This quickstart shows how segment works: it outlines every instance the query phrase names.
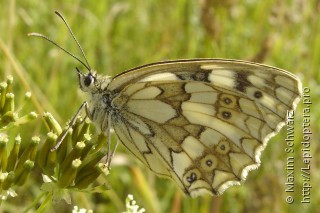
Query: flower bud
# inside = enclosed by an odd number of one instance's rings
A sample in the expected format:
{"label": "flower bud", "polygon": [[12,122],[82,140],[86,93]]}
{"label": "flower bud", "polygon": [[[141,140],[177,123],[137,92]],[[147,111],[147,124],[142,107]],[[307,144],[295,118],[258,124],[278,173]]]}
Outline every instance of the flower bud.
{"label": "flower bud", "polygon": [[34,112],[32,112],[28,113],[28,114],[21,117],[22,118],[17,119],[15,123],[16,125],[20,125],[26,123],[27,123],[37,118],[38,116],[38,114]]}
{"label": "flower bud", "polygon": [[81,178],[78,178],[78,176],[82,173],[78,172],[78,174],[75,180],[75,187],[79,189],[84,189],[88,187],[91,184],[99,177],[100,173],[99,168],[98,170],[97,166],[92,168],[91,168],[88,170],[87,170],[85,175],[81,175]]}
{"label": "flower bud", "polygon": [[13,112],[14,111],[7,111],[2,117],[0,120],[0,129],[5,126],[12,122],[16,122],[14,121],[18,120],[18,114]]}
{"label": "flower bud", "polygon": [[60,175],[61,175],[67,171],[70,167],[73,160],[78,159],[81,155],[82,150],[85,148],[85,143],[81,142],[78,142],[76,145],[66,157],[64,161],[62,162],[60,171]]}
{"label": "flower bud", "polygon": [[16,164],[18,159],[19,149],[20,149],[21,139],[20,135],[19,135],[15,138],[15,142],[12,149],[11,150],[8,158],[8,162],[6,170],[7,171],[9,172],[14,170]]}
{"label": "flower bud", "polygon": [[[72,149],[71,144],[71,137],[73,130],[72,128],[67,129],[68,127],[64,130],[63,130],[62,134],[64,134],[65,131],[69,131],[66,134],[65,138],[63,140],[57,150],[53,151],[56,152],[57,152],[57,162],[60,164],[64,161],[67,155],[70,151],[68,151]],[[61,135],[60,135],[57,140],[58,142],[60,139]]]}
{"label": "flower bud", "polygon": [[83,135],[88,134],[90,125],[90,122],[87,118],[84,122],[83,121],[81,126],[79,126],[79,129],[81,130],[79,130],[76,141],[83,141],[85,138],[85,136]]}
{"label": "flower bud", "polygon": [[16,168],[16,170],[20,170],[23,166],[24,164],[27,160],[32,161],[34,161],[37,150],[38,144],[39,146],[40,138],[36,136],[35,136],[33,137],[32,138],[31,143],[28,144],[19,158]]}
{"label": "flower bud", "polygon": [[54,118],[51,113],[47,112],[43,115],[44,119],[50,130],[54,133],[58,135],[60,135],[62,131],[62,129],[60,125]]}
{"label": "flower bud", "polygon": [[72,145],[74,146],[76,142],[80,141],[78,140],[77,140],[79,136],[79,134],[81,130],[81,125],[83,122],[83,120],[79,115],[76,119],[76,120],[72,128],[73,128],[72,141],[73,142]]}
{"label": "flower bud", "polygon": [[85,188],[95,180],[100,174],[100,170],[96,167],[97,165],[100,161],[106,154],[106,151],[100,150],[98,151],[93,153],[86,157],[83,161],[81,168],[80,168],[75,180],[75,184],[77,188]]}
{"label": "flower bud", "polygon": [[7,147],[8,139],[6,135],[0,135],[0,165],[1,171],[5,171],[7,164]]}
{"label": "flower bud", "polygon": [[78,169],[81,165],[81,163],[82,163],[80,159],[76,159],[74,160],[73,160],[69,168],[63,172],[62,171],[61,176],[58,181],[58,186],[62,188],[65,188],[72,185],[77,174]]}
{"label": "flower bud", "polygon": [[54,171],[53,170],[55,165],[56,157],[56,152],[52,152],[50,151],[51,149],[55,144],[57,139],[57,135],[52,132],[47,133],[47,137],[41,148],[40,148],[37,160],[39,167],[43,169],[47,175],[52,175]]}
{"label": "flower bud", "polygon": [[14,94],[12,93],[7,93],[5,97],[5,101],[2,112],[3,112],[3,114],[10,111],[13,112],[14,112],[15,108],[14,110]]}
{"label": "flower bud", "polygon": [[29,90],[28,92],[25,93],[25,99],[27,100],[31,98],[32,94]]}
{"label": "flower bud", "polygon": [[21,167],[17,168],[15,172],[15,179],[14,181],[16,185],[21,186],[25,183],[30,173],[30,172],[34,166],[34,162],[29,160],[26,160]]}
{"label": "flower bud", "polygon": [[91,136],[88,134],[84,134],[83,138],[84,142],[86,145],[83,151],[82,150],[81,159],[85,158],[90,151],[91,151],[94,144],[91,140]]}
{"label": "flower bud", "polygon": [[12,171],[10,171],[5,178],[2,183],[2,189],[4,190],[8,190],[13,184],[13,182],[15,178],[15,173]]}
{"label": "flower bud", "polygon": [[13,76],[9,75],[8,77],[7,75],[7,81],[6,82],[7,84],[6,93],[11,93],[12,91]]}
{"label": "flower bud", "polygon": [[6,92],[7,86],[8,86],[6,82],[1,82],[0,85],[0,113],[4,114],[3,113],[3,108],[5,103],[6,97]]}

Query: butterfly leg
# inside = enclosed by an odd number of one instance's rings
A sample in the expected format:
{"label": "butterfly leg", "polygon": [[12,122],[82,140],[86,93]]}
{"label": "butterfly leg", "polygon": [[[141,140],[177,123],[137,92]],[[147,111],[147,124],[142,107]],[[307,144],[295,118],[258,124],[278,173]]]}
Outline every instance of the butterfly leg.
{"label": "butterfly leg", "polygon": [[[111,162],[113,158],[117,148],[119,142],[118,139],[114,147],[113,151],[108,151],[106,162],[105,166],[108,167],[109,171],[110,170]],[[109,147],[109,142],[108,145]]]}
{"label": "butterfly leg", "polygon": [[107,155],[106,162],[105,166],[109,168],[110,169],[111,162],[117,148],[119,140],[118,142],[118,139],[114,147],[113,151],[111,151],[111,114],[109,114],[108,117],[108,129],[107,127],[108,140],[107,145],[108,143]]}
{"label": "butterfly leg", "polygon": [[66,128],[60,136],[59,140],[58,140],[56,145],[50,150],[51,152],[55,151],[59,147],[66,136],[69,130],[69,129],[73,127],[76,121],[78,116],[84,107],[85,108],[87,112],[87,107],[88,105],[86,101],[84,102],[83,102],[79,108],[76,113],[71,120],[69,124],[67,130]]}

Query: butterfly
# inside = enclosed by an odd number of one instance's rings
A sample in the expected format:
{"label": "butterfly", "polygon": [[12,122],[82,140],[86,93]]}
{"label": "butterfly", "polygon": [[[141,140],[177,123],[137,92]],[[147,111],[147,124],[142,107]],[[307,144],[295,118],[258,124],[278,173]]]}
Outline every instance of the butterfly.
{"label": "butterfly", "polygon": [[[270,138],[276,134],[286,122],[288,112],[294,110],[301,97],[301,82],[296,76],[284,70],[269,66],[247,61],[223,59],[190,59],[152,63],[128,70],[113,77],[99,75],[87,65],[88,72],[84,73],[78,69],[79,83],[81,90],[89,95],[89,99],[83,104],[87,115],[99,130],[109,135],[112,128],[119,140],[132,154],[157,175],[172,179],[184,193],[193,197],[206,193],[214,195],[220,195],[230,186],[239,184],[245,180],[248,172],[260,166],[260,155]],[[73,34],[67,24],[69,31]]]}

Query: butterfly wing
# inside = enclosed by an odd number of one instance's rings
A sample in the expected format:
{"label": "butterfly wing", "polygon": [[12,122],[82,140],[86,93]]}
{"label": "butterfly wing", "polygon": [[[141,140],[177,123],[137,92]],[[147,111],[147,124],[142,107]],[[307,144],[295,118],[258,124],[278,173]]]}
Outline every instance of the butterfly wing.
{"label": "butterfly wing", "polygon": [[194,196],[206,192],[216,195],[220,194],[231,185],[238,184],[246,178],[248,171],[257,168],[260,162],[260,154],[270,137],[277,133],[285,123],[288,110],[293,110],[301,97],[301,83],[295,76],[283,70],[250,62],[216,59],[206,59],[202,60],[185,60],[156,63],[137,68],[116,76],[107,88],[120,94],[111,102],[118,112],[112,115],[112,124],[117,135],[122,142],[131,152],[154,172],[159,175],[173,179],[185,193]]}

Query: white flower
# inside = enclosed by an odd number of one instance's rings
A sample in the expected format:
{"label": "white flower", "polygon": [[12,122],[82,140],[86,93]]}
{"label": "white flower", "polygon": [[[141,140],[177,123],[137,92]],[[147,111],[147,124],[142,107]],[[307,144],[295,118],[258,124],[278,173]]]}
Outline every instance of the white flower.
{"label": "white flower", "polygon": [[136,205],[136,201],[133,199],[133,195],[129,194],[128,195],[126,201],[126,212],[124,213],[141,213],[145,212],[145,209],[143,208],[142,207],[139,211],[139,207],[140,206]]}
{"label": "white flower", "polygon": [[17,193],[11,188],[7,189],[9,190],[3,190],[0,195],[0,199],[3,201],[7,199],[9,197],[16,197],[17,195]]}
{"label": "white flower", "polygon": [[80,210],[78,206],[74,206],[73,211],[72,209],[72,213],[93,213],[93,211],[92,210],[88,210],[84,208],[80,208]]}

